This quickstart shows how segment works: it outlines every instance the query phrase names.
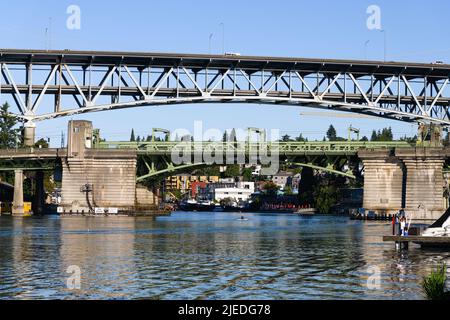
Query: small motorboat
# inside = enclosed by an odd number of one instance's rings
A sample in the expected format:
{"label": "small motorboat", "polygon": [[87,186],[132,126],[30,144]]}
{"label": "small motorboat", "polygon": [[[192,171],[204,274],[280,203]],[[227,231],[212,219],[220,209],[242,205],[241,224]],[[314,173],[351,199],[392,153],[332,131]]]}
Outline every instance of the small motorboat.
{"label": "small motorboat", "polygon": [[301,216],[312,216],[316,214],[317,213],[317,209],[313,208],[303,208],[299,209],[295,212]]}

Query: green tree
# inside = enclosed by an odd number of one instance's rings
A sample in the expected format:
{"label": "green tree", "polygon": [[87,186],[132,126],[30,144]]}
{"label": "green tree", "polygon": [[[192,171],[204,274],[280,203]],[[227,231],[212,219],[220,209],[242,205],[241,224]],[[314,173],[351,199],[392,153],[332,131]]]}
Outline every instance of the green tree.
{"label": "green tree", "polygon": [[290,186],[286,186],[284,189],[284,194],[285,196],[289,196],[293,195],[293,191],[291,187]]}
{"label": "green tree", "polygon": [[6,103],[1,106],[0,111],[0,149],[10,149],[15,147],[20,138],[20,130],[15,128],[17,124],[17,122],[15,118],[8,113],[9,105],[10,104]]}
{"label": "green tree", "polygon": [[330,126],[326,134],[327,137],[329,141],[336,141],[337,139],[337,133],[333,125],[330,125]]}
{"label": "green tree", "polygon": [[224,142],[228,142],[228,134],[226,130],[223,135],[223,137],[222,141]]}
{"label": "green tree", "polygon": [[376,131],[374,129],[372,132],[371,139],[369,140],[373,141],[371,142],[378,141],[378,135]]}
{"label": "green tree", "polygon": [[131,133],[130,142],[135,142],[136,141],[134,129],[132,129]]}
{"label": "green tree", "polygon": [[280,189],[280,187],[273,182],[271,181],[269,181],[264,184],[263,189],[267,195],[272,196],[276,196],[278,192]]}
{"label": "green tree", "polygon": [[305,138],[304,138],[302,134],[300,132],[300,135],[294,140],[298,142],[304,142],[309,140]]}
{"label": "green tree", "polygon": [[34,148],[42,148],[44,149],[49,148],[49,144],[47,140],[43,138],[42,138],[36,142],[34,146],[36,147]]}
{"label": "green tree", "polygon": [[316,190],[314,195],[315,201],[315,206],[319,213],[324,214],[329,214],[332,207],[332,206],[336,204],[338,199],[338,194],[336,188],[333,186],[319,186]]}
{"label": "green tree", "polygon": [[238,177],[240,174],[240,166],[236,164],[232,165],[227,165],[227,168],[225,172],[224,171],[224,176],[227,178]]}
{"label": "green tree", "polygon": [[249,182],[253,180],[252,169],[250,168],[244,168],[242,172],[243,177],[245,182]]}

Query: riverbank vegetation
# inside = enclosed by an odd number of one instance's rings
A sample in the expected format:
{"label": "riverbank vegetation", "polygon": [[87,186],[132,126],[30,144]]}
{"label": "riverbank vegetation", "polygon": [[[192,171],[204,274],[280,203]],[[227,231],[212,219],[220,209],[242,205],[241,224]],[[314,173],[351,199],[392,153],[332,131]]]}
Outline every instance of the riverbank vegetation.
{"label": "riverbank vegetation", "polygon": [[447,271],[447,267],[445,263],[436,268],[436,270],[432,271],[430,275],[424,278],[423,281],[422,286],[428,300],[450,300],[450,292],[446,291]]}

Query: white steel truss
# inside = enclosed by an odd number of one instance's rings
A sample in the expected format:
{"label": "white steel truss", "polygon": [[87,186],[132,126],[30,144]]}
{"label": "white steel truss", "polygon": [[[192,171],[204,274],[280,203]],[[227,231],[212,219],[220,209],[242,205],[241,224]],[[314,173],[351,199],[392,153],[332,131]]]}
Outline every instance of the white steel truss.
{"label": "white steel truss", "polygon": [[97,63],[94,55],[89,63],[68,61],[61,55],[57,63],[34,61],[31,54],[29,61],[5,59],[0,55],[0,103],[7,101],[14,106],[11,113],[24,121],[37,121],[92,112],[137,107],[176,104],[205,103],[248,103],[305,106],[351,112],[411,122],[424,122],[450,125],[450,100],[449,75],[444,72],[437,75],[430,73],[408,73],[408,66],[399,64],[390,72],[377,72],[375,68],[353,68],[353,63],[348,62],[332,70],[320,67],[314,68],[301,62],[287,63],[280,67],[270,67],[269,57],[266,64],[251,65],[251,61],[242,62],[237,58],[229,60],[227,64],[215,65],[213,59],[201,66],[187,63],[181,58],[172,58],[169,62],[154,64],[150,58],[146,63],[128,63],[124,57],[119,61]]}

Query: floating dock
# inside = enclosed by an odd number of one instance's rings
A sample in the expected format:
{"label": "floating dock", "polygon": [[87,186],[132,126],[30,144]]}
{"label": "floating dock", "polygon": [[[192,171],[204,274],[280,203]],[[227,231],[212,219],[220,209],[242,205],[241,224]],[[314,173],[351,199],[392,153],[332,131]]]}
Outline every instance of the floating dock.
{"label": "floating dock", "polygon": [[444,237],[437,237],[415,236],[384,236],[383,239],[384,242],[395,242],[396,246],[404,249],[408,249],[409,243],[413,243],[421,245],[423,247],[431,247],[450,248],[450,237],[442,236]]}

